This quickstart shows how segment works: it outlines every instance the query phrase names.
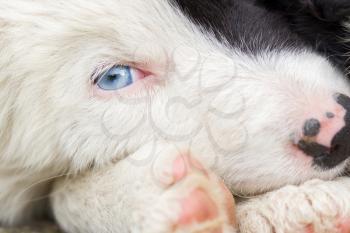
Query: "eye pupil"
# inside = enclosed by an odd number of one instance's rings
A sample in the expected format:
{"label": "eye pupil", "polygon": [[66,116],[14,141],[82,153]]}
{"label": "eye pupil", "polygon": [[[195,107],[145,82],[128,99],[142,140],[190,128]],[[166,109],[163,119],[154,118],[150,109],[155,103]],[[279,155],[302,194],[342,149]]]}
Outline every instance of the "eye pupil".
{"label": "eye pupil", "polygon": [[97,83],[98,87],[102,89],[103,90],[112,91],[116,90],[121,89],[132,84],[134,79],[132,73],[129,66],[114,66],[99,77]]}
{"label": "eye pupil", "polygon": [[108,78],[110,81],[115,81],[117,79],[117,75],[113,74],[114,75],[109,75]]}

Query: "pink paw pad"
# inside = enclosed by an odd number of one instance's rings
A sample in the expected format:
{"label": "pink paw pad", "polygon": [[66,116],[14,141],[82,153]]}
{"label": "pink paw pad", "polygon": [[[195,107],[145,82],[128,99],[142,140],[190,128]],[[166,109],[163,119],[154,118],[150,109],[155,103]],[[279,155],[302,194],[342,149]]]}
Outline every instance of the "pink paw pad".
{"label": "pink paw pad", "polygon": [[[219,205],[216,200],[206,188],[196,187],[185,196],[181,201],[181,211],[178,220],[175,224],[175,229],[191,228],[191,226],[201,225],[205,226],[208,225],[208,228],[203,227],[204,231],[199,230],[198,232],[215,233],[222,233],[221,224],[213,224],[219,217]],[[210,172],[205,169],[200,163],[189,156],[179,156],[173,164],[173,175],[175,183],[183,180],[195,173],[203,175],[209,181],[211,181],[211,177]],[[234,201],[232,195],[222,183],[218,182],[214,184],[222,188],[222,193],[225,194],[226,213],[230,220],[230,224],[234,225]]]}
{"label": "pink paw pad", "polygon": [[182,201],[182,213],[178,223],[181,225],[186,225],[191,224],[195,222],[202,222],[215,219],[218,215],[218,211],[217,207],[215,203],[207,193],[203,189],[198,188],[190,193],[190,195]]}

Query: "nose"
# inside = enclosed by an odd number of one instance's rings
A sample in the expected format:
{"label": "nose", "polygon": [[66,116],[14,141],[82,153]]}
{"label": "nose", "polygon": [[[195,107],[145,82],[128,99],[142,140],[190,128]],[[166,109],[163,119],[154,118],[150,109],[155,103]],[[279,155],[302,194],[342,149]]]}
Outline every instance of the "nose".
{"label": "nose", "polygon": [[303,132],[305,136],[310,137],[316,136],[318,135],[320,131],[321,125],[320,121],[316,119],[310,119],[306,121],[304,125],[304,129]]}
{"label": "nose", "polygon": [[333,111],[326,111],[321,115],[324,117],[306,119],[302,129],[302,136],[297,144],[298,148],[304,152],[307,155],[312,157],[315,165],[325,169],[331,169],[342,163],[350,157],[350,97],[343,94],[336,94],[334,97],[335,101]]}

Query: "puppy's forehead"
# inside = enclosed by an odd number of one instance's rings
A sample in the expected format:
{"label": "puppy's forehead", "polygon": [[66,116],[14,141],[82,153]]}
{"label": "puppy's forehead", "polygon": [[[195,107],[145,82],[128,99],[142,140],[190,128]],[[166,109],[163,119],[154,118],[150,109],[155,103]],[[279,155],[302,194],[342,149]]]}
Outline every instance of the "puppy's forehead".
{"label": "puppy's forehead", "polygon": [[[107,0],[103,1],[93,0],[61,0],[57,1],[43,0],[37,1],[18,0],[14,1],[5,1],[0,8],[5,8],[0,16],[0,21],[9,22],[9,26],[14,25],[25,25],[22,30],[6,30],[12,41],[19,41],[30,34],[34,35],[28,43],[32,43],[32,54],[36,55],[35,49],[41,50],[47,45],[47,51],[55,50],[65,56],[70,53],[75,57],[80,48],[86,48],[93,47],[89,55],[94,63],[106,60],[113,60],[118,63],[165,63],[173,58],[173,54],[183,47],[188,48],[202,54],[215,53],[231,54],[237,52],[237,48],[246,52],[254,53],[269,49],[283,50],[287,48],[294,48],[304,47],[279,17],[256,6],[253,0],[200,0]],[[226,43],[219,44],[207,31],[212,31],[220,39],[224,37],[233,49],[227,51]],[[38,59],[25,59],[29,60],[40,60]],[[24,6],[19,8],[18,4]],[[15,44],[14,49],[18,50]]]}
{"label": "puppy's forehead", "polygon": [[263,50],[278,49],[276,50],[286,49],[305,48],[305,44],[290,30],[286,21],[280,15],[269,12],[258,5],[255,0],[204,0],[200,1],[192,0],[173,0],[184,13],[195,22],[199,24],[206,29],[214,32],[219,39],[223,37],[232,46],[241,49],[246,52],[254,53]]}

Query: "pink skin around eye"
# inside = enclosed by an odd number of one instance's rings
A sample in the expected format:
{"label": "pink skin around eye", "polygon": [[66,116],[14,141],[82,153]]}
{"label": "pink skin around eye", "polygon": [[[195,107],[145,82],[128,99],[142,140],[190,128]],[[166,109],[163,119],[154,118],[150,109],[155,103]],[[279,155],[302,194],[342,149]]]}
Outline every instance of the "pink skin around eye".
{"label": "pink skin around eye", "polygon": [[92,95],[99,98],[108,100],[114,98],[126,98],[135,96],[144,95],[155,86],[160,84],[159,78],[158,80],[155,75],[148,71],[143,71],[139,69],[134,68],[130,68],[133,76],[133,81],[135,81],[131,85],[121,89],[113,91],[109,91],[103,90],[96,85],[96,84],[92,86]]}

